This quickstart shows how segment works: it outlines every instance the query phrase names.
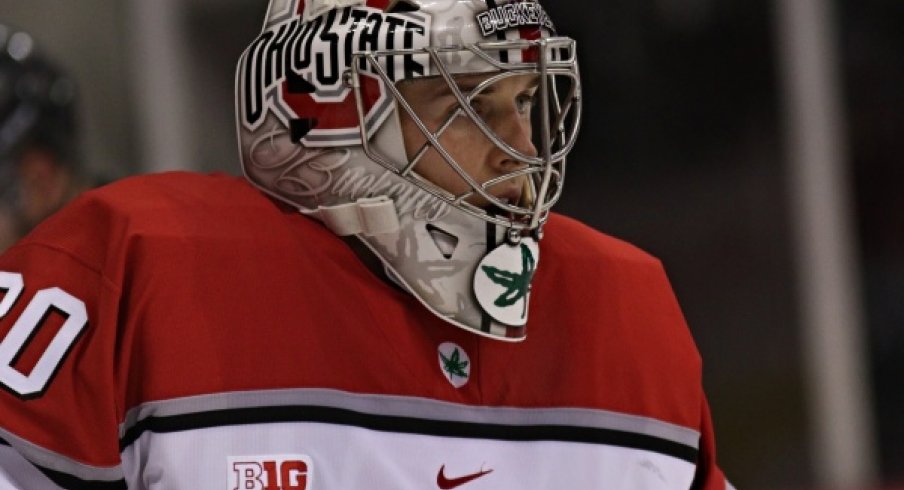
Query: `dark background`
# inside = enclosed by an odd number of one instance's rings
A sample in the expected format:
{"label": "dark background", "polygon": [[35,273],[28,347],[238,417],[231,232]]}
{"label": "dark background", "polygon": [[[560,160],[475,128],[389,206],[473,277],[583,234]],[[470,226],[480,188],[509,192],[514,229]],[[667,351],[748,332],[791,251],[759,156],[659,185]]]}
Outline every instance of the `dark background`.
{"label": "dark background", "polygon": [[[789,221],[789,187],[782,126],[773,3],[758,1],[611,0],[594,3],[592,16],[572,3],[555,2],[548,6],[561,31],[572,33],[579,41],[586,97],[584,137],[576,148],[561,209],[605,231],[638,244],[663,258],[705,361],[705,383],[711,399],[723,468],[739,488],[805,488],[815,480],[808,455],[808,439]],[[904,250],[904,52],[904,2],[893,0],[834,1],[849,166],[846,174],[857,207],[849,210],[856,224],[868,327],[869,369],[875,398],[881,474],[885,483],[904,482]]]}

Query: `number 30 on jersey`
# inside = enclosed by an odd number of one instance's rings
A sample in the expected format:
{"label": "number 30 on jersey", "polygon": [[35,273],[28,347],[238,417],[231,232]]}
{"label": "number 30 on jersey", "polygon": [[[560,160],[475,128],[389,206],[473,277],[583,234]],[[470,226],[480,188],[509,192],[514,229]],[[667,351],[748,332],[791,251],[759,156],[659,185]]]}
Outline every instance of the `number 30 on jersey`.
{"label": "number 30 on jersey", "polygon": [[[31,298],[20,316],[16,318],[12,327],[4,337],[0,338],[0,384],[24,398],[33,398],[41,396],[67,354],[87,324],[88,320],[85,303],[61,289],[55,287],[40,290]],[[52,312],[61,313],[66,319],[32,369],[26,374],[15,368],[14,364]],[[0,304],[0,320],[4,320],[25,289],[24,279],[20,273],[0,272],[0,291],[6,291]]]}

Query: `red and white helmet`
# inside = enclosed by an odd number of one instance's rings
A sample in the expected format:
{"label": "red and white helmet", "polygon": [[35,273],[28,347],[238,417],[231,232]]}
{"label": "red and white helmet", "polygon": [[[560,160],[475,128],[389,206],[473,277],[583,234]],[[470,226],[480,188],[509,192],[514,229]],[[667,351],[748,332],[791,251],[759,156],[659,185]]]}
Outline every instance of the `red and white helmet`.
{"label": "red and white helmet", "polygon": [[[442,319],[484,335],[509,341],[525,338],[530,281],[539,259],[539,240],[551,206],[558,200],[563,185],[566,156],[574,144],[580,120],[581,98],[574,40],[559,36],[541,4],[526,0],[271,0],[262,34],[244,51],[237,68],[237,131],[244,172],[254,185],[321,221],[339,235],[356,235],[384,262],[388,274]],[[538,87],[532,119],[534,153],[510,145],[471,105],[474,99],[509,77],[536,76]],[[443,147],[441,137],[455,119],[468,118],[483,136],[514,162],[511,171],[482,183],[473,179],[455,159],[456,149]],[[457,104],[435,131],[424,124],[397,87],[403,81],[429,77],[445,81]],[[467,184],[467,190],[455,194],[418,175],[415,166],[427,151],[436,152]],[[413,119],[425,141],[416,153],[407,152],[400,125],[400,115]],[[519,203],[492,195],[491,188],[513,178],[527,183]],[[482,73],[479,84],[466,90],[456,83],[457,77]]]}

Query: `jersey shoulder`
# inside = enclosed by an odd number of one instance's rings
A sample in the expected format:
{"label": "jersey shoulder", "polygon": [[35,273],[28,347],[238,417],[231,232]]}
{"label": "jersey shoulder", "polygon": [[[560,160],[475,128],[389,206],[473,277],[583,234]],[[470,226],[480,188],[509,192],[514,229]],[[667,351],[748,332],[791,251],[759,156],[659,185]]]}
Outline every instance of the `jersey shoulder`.
{"label": "jersey shoulder", "polygon": [[201,216],[225,204],[233,210],[255,204],[259,207],[267,200],[254,198],[254,190],[237,178],[223,174],[199,174],[188,172],[167,172],[128,177],[83,193],[57,213],[46,220],[26,239],[27,243],[45,240],[48,234],[55,233],[62,223],[76,221],[83,227],[89,220],[102,227],[118,220],[128,219],[133,224],[170,219],[175,215],[184,216],[186,220]]}
{"label": "jersey shoulder", "polygon": [[95,270],[103,269],[116,255],[136,246],[156,246],[162,243],[208,244],[219,247],[242,240],[276,240],[286,237],[289,228],[312,227],[306,220],[295,219],[296,212],[267,197],[242,178],[224,174],[203,174],[187,172],[168,172],[126,178],[103,187],[86,192],[40,225],[29,235],[17,244],[15,248],[36,247],[48,248],[74,257]]}
{"label": "jersey shoulder", "polygon": [[552,212],[546,226],[545,236],[541,244],[544,259],[551,257],[558,259],[564,259],[564,263],[617,263],[625,266],[629,265],[661,267],[659,259],[638,247],[628,242],[601,232],[573,218]]}
{"label": "jersey shoulder", "polygon": [[277,209],[277,205],[251,186],[242,178],[221,173],[205,174],[182,171],[177,171],[128,177],[100,188],[85,192],[74,207],[101,207],[110,214],[125,215],[136,221],[150,221],[169,218],[174,214],[189,219],[203,218],[208,220],[213,216],[239,212],[243,209]]}

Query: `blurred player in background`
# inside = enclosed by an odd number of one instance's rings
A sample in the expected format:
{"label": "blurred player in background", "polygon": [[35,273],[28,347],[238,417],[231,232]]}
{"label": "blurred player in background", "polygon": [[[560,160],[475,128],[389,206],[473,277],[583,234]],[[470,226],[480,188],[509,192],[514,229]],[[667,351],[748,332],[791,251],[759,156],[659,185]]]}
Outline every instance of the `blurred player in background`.
{"label": "blurred player in background", "polygon": [[0,251],[5,249],[87,187],[79,169],[75,114],[76,86],[72,80],[37,51],[34,39],[28,34],[0,23]]}
{"label": "blurred player in background", "polygon": [[565,161],[579,130],[582,91],[573,39],[559,35],[540,4],[529,1],[477,0],[272,0],[263,31],[239,59],[236,80],[236,123],[244,178],[181,172],[133,177],[82,195],[0,257],[0,442],[0,487],[23,489],[74,488],[298,490],[397,489],[407,490],[624,489],[724,490],[727,484],[716,462],[713,430],[701,379],[701,361],[660,262],[630,245],[549,211],[563,190]]}

